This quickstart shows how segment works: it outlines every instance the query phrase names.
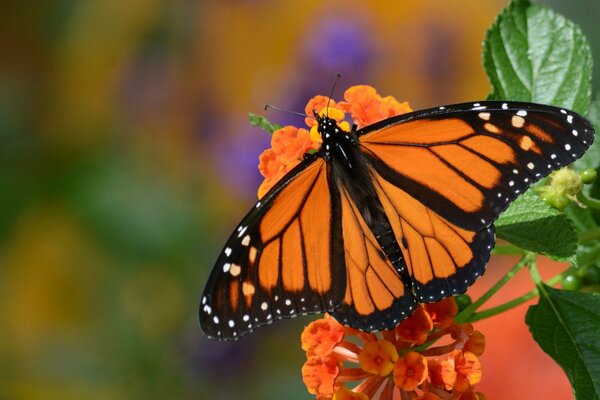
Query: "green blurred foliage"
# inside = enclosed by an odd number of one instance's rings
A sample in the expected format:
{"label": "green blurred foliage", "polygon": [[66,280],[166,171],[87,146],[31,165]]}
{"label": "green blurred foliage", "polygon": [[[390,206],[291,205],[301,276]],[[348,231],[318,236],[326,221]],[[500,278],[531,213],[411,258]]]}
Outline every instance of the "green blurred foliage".
{"label": "green blurred foliage", "polygon": [[[256,158],[269,139],[265,134],[247,123],[248,111],[260,112],[265,102],[302,109],[308,97],[328,91],[335,72],[342,72],[342,87],[363,83],[375,85],[382,94],[410,100],[414,108],[483,98],[490,90],[479,61],[484,32],[505,2],[466,0],[460,4],[473,10],[465,13],[431,0],[420,2],[288,2],[229,0],[214,3],[158,0],[4,1],[0,15],[0,294],[0,399],[167,399],[178,398],[245,399],[308,398],[299,373],[304,357],[299,347],[299,334],[307,318],[281,323],[233,344],[211,342],[201,336],[196,317],[199,296],[212,265],[229,231],[254,200],[259,181]],[[566,14],[576,21],[592,17],[585,7],[574,7]],[[276,114],[273,120],[280,123],[302,123],[287,116]],[[600,36],[587,30],[593,46]]]}

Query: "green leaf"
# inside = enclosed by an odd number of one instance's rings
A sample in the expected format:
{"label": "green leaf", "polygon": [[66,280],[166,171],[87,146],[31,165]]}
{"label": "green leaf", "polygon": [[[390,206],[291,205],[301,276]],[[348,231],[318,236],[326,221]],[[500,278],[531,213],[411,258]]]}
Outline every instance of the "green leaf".
{"label": "green leaf", "polygon": [[497,233],[499,237],[527,250],[544,254],[555,260],[574,262],[577,243],[577,234],[568,217],[548,205],[536,195],[530,192],[526,192],[511,204],[495,223]]}
{"label": "green leaf", "polygon": [[258,127],[263,129],[270,134],[271,134],[276,130],[281,128],[282,126],[278,124],[272,123],[266,118],[263,116],[258,115],[253,113],[249,113],[249,120],[251,125]]}
{"label": "green leaf", "polygon": [[504,9],[487,33],[484,43],[483,60],[484,67],[492,85],[492,92],[488,98],[498,100],[516,100],[550,104],[571,109],[585,115],[590,103],[592,59],[589,44],[578,26],[546,7],[531,4],[526,0],[515,0]]}
{"label": "green leaf", "polygon": [[573,391],[576,399],[585,400],[600,400],[600,295],[554,289],[545,285],[539,286],[540,296],[538,304],[529,308],[526,317],[526,322],[534,338],[541,348],[557,362],[565,372],[572,385]]}

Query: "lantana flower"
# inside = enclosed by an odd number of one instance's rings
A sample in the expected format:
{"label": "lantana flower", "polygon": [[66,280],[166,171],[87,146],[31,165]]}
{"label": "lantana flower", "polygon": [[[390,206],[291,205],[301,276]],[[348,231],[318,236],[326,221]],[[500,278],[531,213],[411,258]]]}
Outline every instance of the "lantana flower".
{"label": "lantana flower", "polygon": [[344,102],[337,102],[329,97],[318,95],[309,100],[305,108],[306,115],[305,122],[308,129],[291,126],[285,126],[273,132],[271,139],[271,148],[264,151],[259,158],[259,170],[265,179],[258,189],[258,198],[262,198],[282,177],[302,161],[304,154],[318,150],[322,142],[321,137],[317,130],[316,120],[312,117],[314,112],[322,116],[326,115],[331,118],[335,119],[341,129],[345,131],[350,131],[350,124],[346,119],[346,114],[349,113],[358,129],[386,118],[412,111],[407,102],[401,103],[390,96],[383,98],[371,86],[362,85],[350,87],[344,94]]}
{"label": "lantana flower", "polygon": [[[452,400],[465,399],[479,400],[484,399],[483,395],[474,391],[474,386],[481,380],[482,374],[481,364],[476,354],[464,348],[471,342],[480,356],[484,348],[483,335],[468,324],[447,324],[458,313],[454,298],[448,298],[436,303],[437,314],[430,314],[426,306],[420,305],[414,314],[399,324],[395,329],[374,333],[365,333],[342,325],[328,315],[309,324],[302,333],[302,347],[307,353],[307,360],[302,369],[303,379],[310,393],[320,400],[351,399],[385,400],[400,399]],[[431,347],[426,345],[444,341],[448,344]],[[431,324],[423,324],[424,319]],[[410,332],[408,341],[406,332]]]}

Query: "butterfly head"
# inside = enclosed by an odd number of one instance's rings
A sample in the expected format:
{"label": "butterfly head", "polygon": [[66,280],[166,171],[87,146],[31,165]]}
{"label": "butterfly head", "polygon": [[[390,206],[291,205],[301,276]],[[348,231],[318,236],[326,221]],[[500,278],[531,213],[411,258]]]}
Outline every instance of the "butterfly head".
{"label": "butterfly head", "polygon": [[332,154],[341,146],[356,144],[356,137],[353,132],[348,132],[342,129],[336,120],[327,116],[319,115],[316,111],[312,111],[317,121],[317,130],[321,136],[322,142],[321,150],[326,158],[330,158]]}

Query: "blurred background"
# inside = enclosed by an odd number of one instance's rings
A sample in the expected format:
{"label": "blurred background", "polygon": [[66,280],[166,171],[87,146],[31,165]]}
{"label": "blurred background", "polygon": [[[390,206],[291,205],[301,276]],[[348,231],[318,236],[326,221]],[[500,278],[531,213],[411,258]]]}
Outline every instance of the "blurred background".
{"label": "blurred background", "polygon": [[[198,300],[212,266],[228,234],[255,201],[260,178],[257,157],[269,144],[269,135],[248,125],[247,112],[261,113],[265,103],[302,111],[310,96],[328,93],[336,71],[342,74],[337,97],[353,84],[370,84],[386,95],[409,101],[414,108],[485,98],[490,89],[480,64],[481,44],[485,31],[506,1],[462,0],[459,9],[441,1],[314,1],[232,0],[210,1],[166,0],[2,1],[0,20],[0,399],[308,399],[299,371],[305,356],[300,348],[299,333],[310,318],[281,322],[235,343],[212,342],[202,336],[197,321]],[[546,400],[572,398],[566,377],[532,341],[523,321],[525,307],[477,325],[489,342],[483,358],[484,381],[477,387],[493,400],[515,397]],[[599,56],[600,38],[594,19],[600,12],[598,0],[546,0],[549,4],[581,25]],[[496,257],[470,293],[477,295],[498,278],[516,260]],[[513,281],[497,302],[531,290],[527,275]],[[276,123],[301,125],[301,118],[271,111],[266,116]],[[561,266],[547,264],[548,275]]]}

